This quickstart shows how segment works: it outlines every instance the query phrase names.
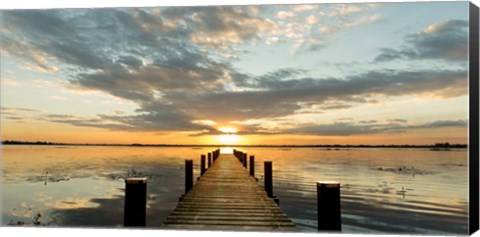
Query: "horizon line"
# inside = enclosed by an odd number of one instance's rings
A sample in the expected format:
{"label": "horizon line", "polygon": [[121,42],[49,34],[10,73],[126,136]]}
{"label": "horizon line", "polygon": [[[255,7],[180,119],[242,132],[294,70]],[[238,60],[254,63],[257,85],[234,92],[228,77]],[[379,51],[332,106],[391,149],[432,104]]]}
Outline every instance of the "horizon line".
{"label": "horizon line", "polygon": [[283,144],[279,145],[269,144],[203,144],[161,144],[163,143],[155,144],[129,143],[62,143],[58,142],[38,141],[30,142],[32,141],[1,140],[1,145],[65,145],[98,146],[164,146],[197,147],[420,147],[418,148],[427,147],[443,147],[460,148],[464,148],[468,147],[468,144],[451,144],[447,142],[443,143],[423,144],[356,144],[358,145],[350,144],[296,144],[298,145],[290,144]]}

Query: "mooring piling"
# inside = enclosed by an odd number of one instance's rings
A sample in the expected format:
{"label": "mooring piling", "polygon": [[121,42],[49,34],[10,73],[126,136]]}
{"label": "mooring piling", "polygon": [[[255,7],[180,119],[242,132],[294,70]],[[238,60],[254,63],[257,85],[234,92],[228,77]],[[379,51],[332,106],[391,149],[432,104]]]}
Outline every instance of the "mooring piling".
{"label": "mooring piling", "polygon": [[140,227],[146,225],[146,213],[147,191],[147,178],[128,178],[125,180],[126,188],[125,186],[124,220],[124,226],[128,226],[133,227],[137,226]]}
{"label": "mooring piling", "polygon": [[324,181],[318,181],[317,184],[317,226],[319,231],[341,231],[341,214],[340,191],[340,182]]}
{"label": "mooring piling", "polygon": [[203,176],[206,170],[206,169],[205,165],[206,166],[205,162],[206,164],[205,158],[206,160],[206,156],[205,155],[201,155],[200,170],[200,176]]}
{"label": "mooring piling", "polygon": [[246,169],[247,165],[247,156],[248,158],[247,153],[244,153],[243,156],[243,165]]}
{"label": "mooring piling", "polygon": [[186,194],[190,191],[193,186],[193,160],[185,160],[185,194]]}
{"label": "mooring piling", "polygon": [[264,164],[264,186],[268,196],[269,197],[273,199],[278,206],[279,204],[279,198],[278,198],[274,195],[273,194],[273,178],[272,165],[272,161],[265,161]]}
{"label": "mooring piling", "polygon": [[254,159],[255,159],[253,155],[251,155],[250,158],[250,175],[254,177],[255,177],[255,164]]}
{"label": "mooring piling", "polygon": [[273,197],[273,193],[272,176],[272,161],[265,161],[264,164],[264,184],[265,190],[267,193],[268,197],[272,198]]}
{"label": "mooring piling", "polygon": [[212,164],[212,153],[209,152],[208,155],[208,168],[210,168]]}

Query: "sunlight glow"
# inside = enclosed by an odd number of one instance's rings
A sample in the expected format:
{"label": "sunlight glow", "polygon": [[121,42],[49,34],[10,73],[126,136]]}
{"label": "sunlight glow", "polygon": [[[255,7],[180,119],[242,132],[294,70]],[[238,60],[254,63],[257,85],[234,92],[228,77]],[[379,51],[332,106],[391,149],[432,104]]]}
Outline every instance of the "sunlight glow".
{"label": "sunlight glow", "polygon": [[229,134],[233,133],[237,133],[237,129],[232,127],[220,127],[222,128],[218,128],[218,132],[219,131],[223,133],[229,133]]}
{"label": "sunlight glow", "polygon": [[233,148],[229,147],[223,147],[221,148],[220,149],[220,153],[223,154],[233,154]]}
{"label": "sunlight glow", "polygon": [[217,129],[217,130],[223,133],[225,133],[217,136],[216,138],[220,143],[225,144],[236,144],[239,142],[240,138],[241,137],[235,134],[236,133],[239,131],[236,128],[232,127],[221,127]]}
{"label": "sunlight glow", "polygon": [[217,137],[218,141],[223,144],[236,144],[240,139],[241,138],[237,135],[231,134],[222,134]]}

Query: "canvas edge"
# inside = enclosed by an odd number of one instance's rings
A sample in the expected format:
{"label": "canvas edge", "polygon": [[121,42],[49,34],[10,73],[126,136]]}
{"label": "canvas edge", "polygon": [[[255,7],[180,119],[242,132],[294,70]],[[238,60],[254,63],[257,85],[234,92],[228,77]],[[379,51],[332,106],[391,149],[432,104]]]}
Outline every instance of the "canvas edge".
{"label": "canvas edge", "polygon": [[469,107],[469,180],[469,233],[470,235],[479,230],[479,115],[479,36],[479,8],[474,3],[470,2],[469,5]]}

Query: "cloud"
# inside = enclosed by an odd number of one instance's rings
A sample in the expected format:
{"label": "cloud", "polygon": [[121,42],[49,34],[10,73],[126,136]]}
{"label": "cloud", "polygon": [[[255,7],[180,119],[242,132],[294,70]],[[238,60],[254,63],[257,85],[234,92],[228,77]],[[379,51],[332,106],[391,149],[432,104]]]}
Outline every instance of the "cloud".
{"label": "cloud", "polygon": [[334,10],[328,15],[333,16],[338,16],[342,17],[353,14],[358,13],[364,11],[364,9],[362,9],[362,7],[356,5],[350,4],[337,4],[334,6]]}
{"label": "cloud", "polygon": [[[317,34],[305,35],[305,32],[319,32],[320,26],[310,26],[304,23],[305,19],[288,23],[273,22],[256,14],[263,10],[245,7],[170,7],[155,9],[123,9],[49,10],[35,11],[17,10],[4,12],[6,51],[42,68],[53,72],[51,62],[55,62],[67,75],[69,87],[81,91],[98,91],[136,103],[138,107],[134,114],[101,114],[91,117],[72,115],[48,115],[41,118],[47,121],[82,126],[131,131],[213,131],[215,125],[229,122],[279,118],[302,112],[321,113],[327,110],[350,109],[360,104],[371,103],[377,96],[388,97],[411,95],[430,96],[445,98],[467,95],[467,72],[463,70],[386,70],[370,71],[343,77],[308,77],[307,70],[296,68],[286,68],[269,72],[262,75],[252,75],[236,70],[229,61],[212,52],[235,50],[235,46],[267,37],[278,37],[277,43],[287,39],[299,43],[298,47],[321,47],[325,41],[315,41]],[[359,14],[356,8],[345,8],[335,16],[343,19],[336,31],[377,21],[379,17]],[[452,25],[434,27],[423,33],[428,35],[449,32]],[[337,129],[367,131],[363,126],[337,123]],[[267,132],[264,126],[252,124],[244,126],[244,132]],[[34,52],[35,56],[17,51],[19,47]],[[304,7],[306,11],[314,11],[318,9]],[[326,125],[315,129],[326,129]]]}
{"label": "cloud", "polygon": [[18,87],[22,85],[21,83],[15,80],[4,78],[2,78],[0,84],[1,82],[1,86],[14,87]]}
{"label": "cloud", "polygon": [[386,121],[386,122],[391,123],[405,123],[409,120],[403,119],[389,119],[387,120]]}
{"label": "cloud", "polygon": [[[6,11],[3,18],[5,22],[5,34],[2,45],[6,53],[24,58],[28,66],[50,74],[60,71],[58,65],[67,66],[80,73],[89,74],[103,72],[107,74],[120,71],[119,67],[131,73],[141,70],[143,72],[153,65],[166,68],[191,61],[196,66],[205,68],[214,61],[221,67],[232,71],[228,63],[212,60],[217,57],[228,59],[238,56],[239,52],[236,46],[258,41],[272,43],[293,41],[296,48],[303,48],[313,50],[321,49],[325,43],[326,36],[318,29],[333,28],[336,32],[358,25],[371,23],[362,18],[344,19],[339,26],[315,26],[293,16],[295,11],[317,11],[318,5],[295,5],[284,8],[289,10],[279,11],[281,16],[295,18],[286,22],[275,22],[262,15],[264,7],[236,6],[182,7],[114,9],[62,10],[20,10]],[[354,5],[347,7],[337,7],[335,11],[350,11],[359,7]],[[339,13],[335,17],[347,15],[346,13]]]}
{"label": "cloud", "polygon": [[377,120],[362,120],[360,121],[359,122],[359,123],[364,124],[374,124],[378,122]]}
{"label": "cloud", "polygon": [[32,118],[36,115],[42,112],[42,111],[34,109],[27,108],[23,108],[1,107],[0,118],[10,120],[18,122],[25,122],[28,118]]}
{"label": "cloud", "polygon": [[[89,90],[105,92],[111,95],[135,102],[140,107],[135,116],[100,116],[96,118],[71,118],[47,117],[50,121],[73,124],[80,126],[94,126],[121,129],[183,130],[194,129],[205,129],[204,125],[195,124],[190,121],[198,120],[167,100],[161,97],[166,94],[179,94],[183,97],[205,91],[221,91],[225,84],[243,75],[234,71],[228,63],[216,61],[202,51],[198,42],[192,41],[193,36],[214,35],[229,41],[233,40],[239,42],[256,37],[260,19],[249,15],[246,9],[238,8],[210,7],[212,8],[162,8],[159,13],[141,9],[100,9],[80,10],[8,11],[3,15],[7,28],[4,42],[21,42],[16,44],[3,44],[6,51],[47,69],[43,62],[50,59],[70,68],[70,87],[80,90]],[[29,54],[20,54],[27,51],[42,56],[42,61]],[[186,21],[185,25],[170,25],[178,19]],[[105,119],[110,122],[99,123],[100,119]],[[23,50],[18,50],[21,45]]]}
{"label": "cloud", "polygon": [[312,4],[310,5],[293,5],[292,4],[291,9],[295,12],[312,11],[318,9],[319,7],[319,5]]}
{"label": "cloud", "polygon": [[256,83],[260,82],[262,87],[268,87],[272,89],[274,88],[276,84],[275,82],[278,81],[282,81],[300,76],[305,74],[309,71],[305,70],[292,68],[282,68],[284,69],[279,69],[274,71],[268,72],[265,74],[260,76],[254,77],[250,77],[250,82],[246,84],[243,85],[245,86],[256,87]]}
{"label": "cloud", "polygon": [[463,20],[449,20],[437,23],[436,23],[429,26],[422,31],[414,34],[407,35],[404,39],[405,41],[401,48],[381,48],[381,53],[373,60],[377,62],[383,62],[398,59],[427,59],[453,61],[463,61],[467,60],[468,42],[468,22]]}
{"label": "cloud", "polygon": [[41,112],[40,110],[28,108],[19,108],[5,107],[1,107],[1,114],[13,115],[17,115],[23,113],[32,113]]}
{"label": "cloud", "polygon": [[467,120],[440,120],[427,123],[414,125],[383,124],[371,124],[369,120],[368,123],[362,123],[360,125],[342,122],[327,124],[314,124],[301,126],[291,129],[285,130],[281,133],[310,135],[333,136],[343,136],[358,135],[379,134],[402,133],[414,129],[442,128],[449,127],[467,128]]}
{"label": "cloud", "polygon": [[176,23],[177,20],[184,21],[187,32],[193,42],[198,43],[220,49],[231,49],[232,45],[242,44],[249,40],[259,39],[261,33],[266,31],[272,27],[272,22],[262,18],[258,17],[258,9],[254,10],[248,7],[209,6],[211,7],[184,7],[178,8],[174,7],[166,8],[161,13]]}
{"label": "cloud", "polygon": [[419,125],[411,126],[409,127],[412,128],[432,128],[451,127],[467,127],[468,123],[466,120],[439,120],[437,121],[436,121]]}
{"label": "cloud", "polygon": [[191,117],[175,107],[167,105],[156,105],[156,110],[150,110],[146,112],[143,110],[137,111],[141,113],[134,115],[120,115],[116,114],[112,115],[100,114],[94,117],[90,117],[62,114],[50,114],[42,116],[42,120],[58,123],[64,123],[78,126],[104,128],[112,130],[139,131],[199,131],[207,129],[211,129],[211,124],[207,125],[203,123],[193,122]]}
{"label": "cloud", "polygon": [[[268,73],[250,80],[246,83],[242,81],[241,86],[247,86],[248,90],[236,91],[220,90],[164,90],[160,99],[154,99],[150,94],[152,88],[161,89],[154,81],[143,81],[146,87],[139,87],[137,91],[133,91],[134,85],[127,83],[119,83],[114,86],[96,87],[106,92],[136,101],[140,108],[136,110],[137,115],[122,116],[116,115],[103,115],[95,119],[111,120],[110,124],[99,124],[97,120],[82,121],[75,119],[50,120],[50,121],[68,123],[80,126],[94,126],[115,129],[160,131],[165,130],[192,130],[196,131],[211,130],[215,123],[219,124],[252,119],[271,119],[295,114],[299,112],[321,113],[326,110],[335,110],[352,108],[361,104],[370,103],[377,96],[386,98],[405,95],[432,96],[443,98],[455,97],[467,94],[467,73],[463,71],[436,70],[414,71],[392,71],[372,72],[341,78],[309,78],[291,79],[303,75],[301,71],[290,69],[285,69]],[[209,125],[198,121],[212,121]],[[282,80],[273,80],[277,76]]]}
{"label": "cloud", "polygon": [[[311,98],[317,101],[324,101],[328,99],[347,100],[354,101],[353,96],[374,94],[390,96],[428,94],[443,97],[454,97],[467,94],[467,72],[463,70],[419,70],[411,71],[407,70],[403,71],[383,70],[385,71],[371,71],[361,74],[348,76],[344,78],[306,78],[282,80],[271,80],[269,76],[265,77],[259,77],[257,81],[253,84],[256,88],[283,93],[285,97],[292,96],[296,98],[300,101],[308,100]],[[280,74],[280,77],[286,77],[298,72],[289,70],[285,71],[281,70],[267,75],[271,75]]]}
{"label": "cloud", "polygon": [[[433,96],[443,98],[455,97],[467,94],[467,73],[463,71],[437,71],[433,70],[417,71],[388,71],[378,72],[374,71],[345,78],[316,78],[284,79],[298,75],[302,75],[297,71],[289,69],[268,73],[249,82],[250,90],[238,91],[216,91],[187,96],[181,93],[166,93],[164,99],[171,102],[175,106],[184,110],[198,119],[209,119],[217,122],[222,121],[269,118],[291,115],[304,108],[313,109],[318,112],[330,109],[343,109],[353,107],[359,104],[370,103],[375,96],[382,96],[389,97],[410,95],[425,96]],[[279,76],[280,80],[271,80],[275,75]],[[241,86],[246,86],[243,81]]]}
{"label": "cloud", "polygon": [[8,120],[21,121],[19,122],[24,121],[24,118],[23,117],[13,116],[7,116],[4,118]]}
{"label": "cloud", "polygon": [[5,55],[13,54],[28,61],[23,63],[22,67],[35,71],[39,72],[48,73],[53,73],[58,71],[58,68],[53,66],[49,64],[49,59],[52,60],[52,58],[48,56],[48,54],[38,49],[36,49],[28,45],[24,42],[19,41],[6,37],[2,41],[2,48],[6,49],[1,53],[5,53]]}
{"label": "cloud", "polygon": [[354,125],[346,123],[335,123],[331,124],[326,124],[310,125],[302,126],[295,128],[284,131],[290,134],[318,135],[323,136],[342,136],[357,135],[366,134],[379,133],[379,130],[368,126]]}
{"label": "cloud", "polygon": [[279,11],[278,13],[277,11],[276,17],[280,19],[285,19],[289,18],[294,17],[295,14],[293,12]]}

